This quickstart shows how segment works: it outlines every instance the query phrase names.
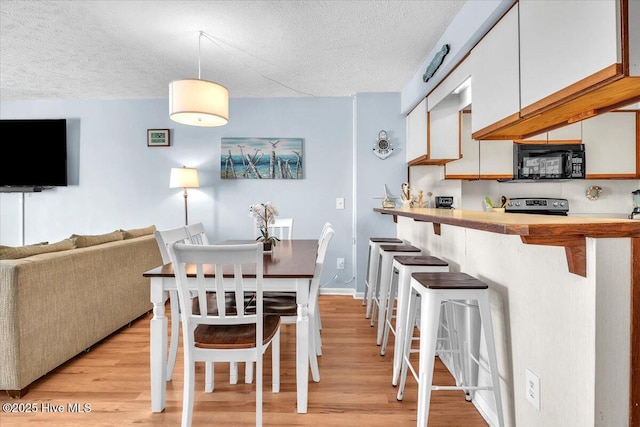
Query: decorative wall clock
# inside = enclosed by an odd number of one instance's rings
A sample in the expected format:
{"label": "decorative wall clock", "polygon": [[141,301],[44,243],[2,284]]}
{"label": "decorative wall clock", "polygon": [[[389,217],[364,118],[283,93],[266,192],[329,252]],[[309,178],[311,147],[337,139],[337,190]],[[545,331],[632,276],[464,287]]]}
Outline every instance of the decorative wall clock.
{"label": "decorative wall clock", "polygon": [[388,139],[387,134],[385,130],[381,130],[378,135],[378,139],[375,144],[373,150],[374,154],[381,159],[386,159],[390,155],[391,155],[394,149]]}

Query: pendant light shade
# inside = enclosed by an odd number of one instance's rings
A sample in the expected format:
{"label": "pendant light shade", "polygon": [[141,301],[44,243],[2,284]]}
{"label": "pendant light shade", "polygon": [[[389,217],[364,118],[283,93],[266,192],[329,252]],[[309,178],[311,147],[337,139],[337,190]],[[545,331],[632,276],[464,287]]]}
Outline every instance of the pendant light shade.
{"label": "pendant light shade", "polygon": [[169,85],[169,109],[170,119],[179,123],[193,126],[212,127],[226,125],[228,122],[229,113],[228,90],[227,88],[214,82],[198,79],[173,80]]}

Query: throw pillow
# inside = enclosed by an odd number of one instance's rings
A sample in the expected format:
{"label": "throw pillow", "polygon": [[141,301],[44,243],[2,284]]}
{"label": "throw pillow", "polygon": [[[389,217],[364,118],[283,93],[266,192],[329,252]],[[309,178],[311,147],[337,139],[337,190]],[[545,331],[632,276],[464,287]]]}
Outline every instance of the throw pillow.
{"label": "throw pillow", "polygon": [[5,259],[18,259],[28,257],[34,255],[51,252],[55,252],[73,249],[75,244],[69,239],[65,239],[58,242],[50,244],[45,244],[39,243],[31,245],[15,247],[5,246],[0,246],[0,260]]}
{"label": "throw pillow", "polygon": [[80,235],[74,234],[70,237],[74,242],[76,248],[82,248],[96,245],[110,242],[114,241],[123,240],[123,234],[120,230],[116,230],[112,232],[99,235]]}
{"label": "throw pillow", "polygon": [[146,235],[153,234],[156,230],[155,224],[147,227],[134,229],[124,230],[119,230],[123,232],[123,236],[125,240],[128,239],[140,237]]}

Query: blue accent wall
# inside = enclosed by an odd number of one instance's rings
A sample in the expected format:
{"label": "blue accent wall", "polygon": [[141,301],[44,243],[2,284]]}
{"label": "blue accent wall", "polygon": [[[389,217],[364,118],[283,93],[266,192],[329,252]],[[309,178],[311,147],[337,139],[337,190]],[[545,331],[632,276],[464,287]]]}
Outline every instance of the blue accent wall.
{"label": "blue accent wall", "polygon": [[[404,155],[404,119],[400,113],[400,94],[363,94],[352,97],[320,98],[230,98],[230,121],[226,126],[211,128],[190,127],[172,122],[168,117],[167,99],[125,100],[8,101],[0,103],[0,118],[66,118],[68,122],[68,160],[69,186],[36,193],[0,193],[0,244],[11,245],[28,244],[41,241],[55,242],[73,234],[100,234],[119,229],[143,227],[154,223],[160,230],[184,224],[183,190],[169,188],[170,168],[184,165],[198,168],[201,188],[188,190],[189,222],[203,222],[211,241],[254,236],[248,209],[250,204],[265,201],[274,203],[282,217],[294,217],[294,238],[317,238],[326,220],[334,225],[336,233],[327,256],[323,277],[325,287],[362,290],[362,281],[355,278],[356,272],[362,271],[362,249],[371,232],[395,235],[394,223],[371,210],[381,202],[373,197],[382,195],[384,183],[397,188],[406,174]],[[282,137],[303,138],[304,180],[224,180],[220,178],[220,142],[222,137]],[[372,154],[372,148],[380,129],[386,129],[397,152],[383,162]],[[147,129],[171,129],[171,147],[146,147]],[[2,152],[7,153],[9,144],[20,144],[20,139],[10,140],[2,136]],[[340,272],[336,270],[336,257],[346,258],[346,269]],[[345,199],[345,210],[335,210],[335,200],[338,196]],[[16,166],[29,159],[16,159]]]}

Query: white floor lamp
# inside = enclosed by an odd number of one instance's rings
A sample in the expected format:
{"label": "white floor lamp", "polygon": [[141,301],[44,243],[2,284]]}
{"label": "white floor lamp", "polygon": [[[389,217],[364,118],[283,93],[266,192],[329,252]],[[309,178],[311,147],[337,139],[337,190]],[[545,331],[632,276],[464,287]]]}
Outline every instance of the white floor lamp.
{"label": "white floor lamp", "polygon": [[185,225],[188,225],[188,219],[187,188],[199,188],[198,170],[195,168],[188,168],[184,166],[181,168],[172,168],[170,176],[170,188],[183,188],[185,215]]}

